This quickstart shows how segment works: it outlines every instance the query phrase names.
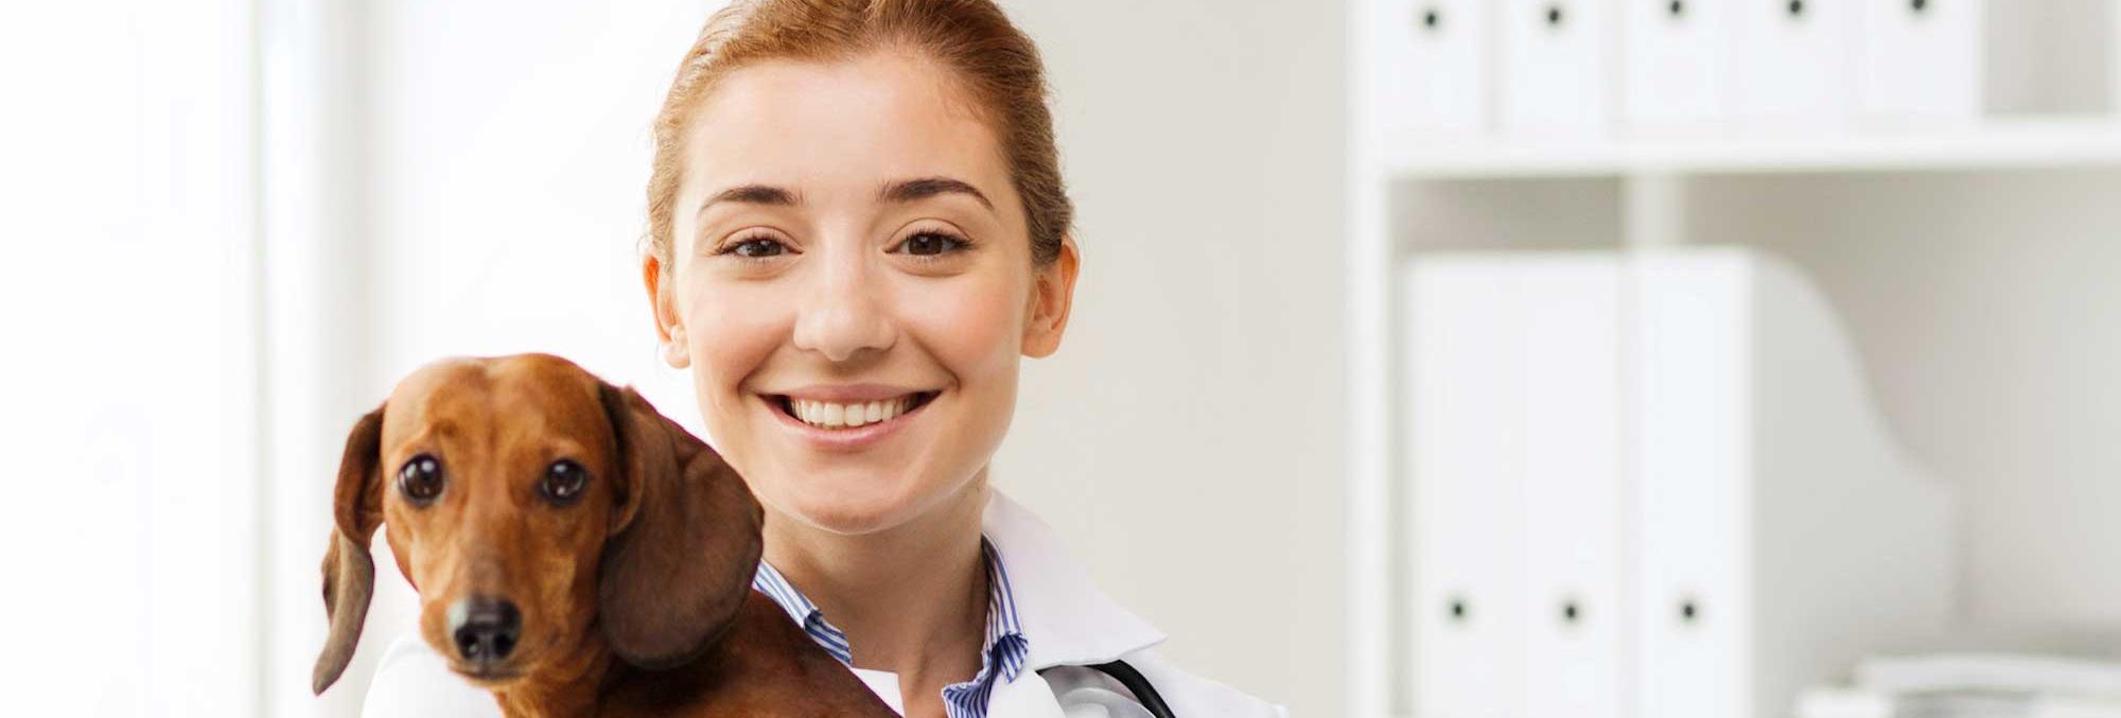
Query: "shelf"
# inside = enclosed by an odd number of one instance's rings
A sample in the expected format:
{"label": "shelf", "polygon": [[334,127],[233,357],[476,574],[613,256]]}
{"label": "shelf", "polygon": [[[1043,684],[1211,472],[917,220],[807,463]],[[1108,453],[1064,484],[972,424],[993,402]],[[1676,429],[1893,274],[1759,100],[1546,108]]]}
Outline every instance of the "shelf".
{"label": "shelf", "polygon": [[1896,132],[1839,131],[1829,135],[1718,136],[1675,139],[1520,139],[1500,137],[1450,141],[1409,147],[1386,160],[1380,169],[1391,179],[1486,179],[1684,174],[1759,174],[1766,173],[1918,171],[2121,166],[2121,122],[2103,118],[2001,120],[1962,129]]}

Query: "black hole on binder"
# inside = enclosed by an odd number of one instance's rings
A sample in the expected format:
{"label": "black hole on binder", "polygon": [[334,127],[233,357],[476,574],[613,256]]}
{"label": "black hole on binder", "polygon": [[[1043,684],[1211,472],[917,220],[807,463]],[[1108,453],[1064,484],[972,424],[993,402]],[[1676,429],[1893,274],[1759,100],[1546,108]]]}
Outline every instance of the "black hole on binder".
{"label": "black hole on binder", "polygon": [[1455,598],[1450,601],[1448,610],[1451,618],[1454,622],[1463,623],[1468,619],[1470,612],[1470,608],[1467,601],[1462,598]]}
{"label": "black hole on binder", "polygon": [[1927,0],[1910,0],[1910,7],[1912,11],[1918,14],[1926,10],[1928,4]]}
{"label": "black hole on binder", "polygon": [[1421,20],[1423,27],[1432,31],[1439,29],[1442,20],[1440,12],[1434,8],[1429,8],[1423,12]]}
{"label": "black hole on binder", "polygon": [[1789,14],[1793,17],[1801,17],[1805,9],[1805,3],[1801,0],[1789,0],[1787,8]]}
{"label": "black hole on binder", "polygon": [[1553,27],[1559,27],[1562,23],[1564,19],[1563,9],[1559,4],[1549,5],[1546,15],[1546,20],[1549,25]]}
{"label": "black hole on binder", "polygon": [[1567,600],[1562,607],[1562,616],[1565,623],[1571,625],[1579,623],[1582,617],[1582,610],[1578,602],[1574,600]]}
{"label": "black hole on binder", "polygon": [[1672,0],[1668,5],[1668,12],[1673,18],[1683,17],[1685,10],[1685,4],[1683,0]]}
{"label": "black hole on binder", "polygon": [[1681,602],[1680,611],[1679,611],[1682,623],[1690,625],[1698,623],[1700,619],[1701,610],[1696,600],[1691,599],[1687,599]]}

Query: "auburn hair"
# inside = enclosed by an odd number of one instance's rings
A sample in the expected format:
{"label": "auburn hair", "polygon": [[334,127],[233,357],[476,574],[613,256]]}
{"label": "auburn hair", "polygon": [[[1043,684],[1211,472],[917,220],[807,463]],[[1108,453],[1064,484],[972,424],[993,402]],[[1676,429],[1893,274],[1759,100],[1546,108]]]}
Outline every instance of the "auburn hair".
{"label": "auburn hair", "polygon": [[676,193],[682,176],[685,139],[696,108],[723,74],[762,60],[839,61],[878,51],[911,49],[953,73],[956,86],[966,93],[976,115],[994,130],[1014,186],[1023,201],[1034,263],[1042,266],[1057,258],[1074,213],[1060,171],[1043,67],[1035,44],[990,0],[736,0],[710,17],[682,61],[653,125],[654,158],[648,189],[648,247],[664,268],[671,267]]}

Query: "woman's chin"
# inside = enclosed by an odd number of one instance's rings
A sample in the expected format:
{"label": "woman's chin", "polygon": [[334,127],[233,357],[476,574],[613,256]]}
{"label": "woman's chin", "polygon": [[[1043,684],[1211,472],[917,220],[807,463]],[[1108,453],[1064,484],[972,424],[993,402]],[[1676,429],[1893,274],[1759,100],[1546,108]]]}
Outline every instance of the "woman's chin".
{"label": "woman's chin", "polygon": [[781,510],[800,522],[834,534],[855,535],[874,533],[900,525],[917,512],[916,497],[892,488],[869,483],[865,485],[811,485],[779,502]]}

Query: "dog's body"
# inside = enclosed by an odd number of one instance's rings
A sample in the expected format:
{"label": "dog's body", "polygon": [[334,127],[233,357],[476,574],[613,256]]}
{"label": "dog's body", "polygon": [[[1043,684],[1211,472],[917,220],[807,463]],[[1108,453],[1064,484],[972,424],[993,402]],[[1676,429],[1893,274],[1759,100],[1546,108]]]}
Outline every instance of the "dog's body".
{"label": "dog's body", "polygon": [[842,664],[817,646],[780,606],[762,594],[751,592],[722,650],[666,672],[644,674],[636,668],[610,686],[600,716],[728,715],[732,716],[802,715],[831,716],[895,715]]}
{"label": "dog's body", "polygon": [[563,359],[539,354],[439,362],[412,374],[350,433],[335,490],[335,532],[324,562],[324,594],[332,627],[312,680],[319,693],[334,682],[350,660],[374,583],[368,540],[383,526],[403,574],[421,593],[421,636],[462,676],[490,690],[509,716],[896,716],[845,667],[815,644],[773,601],[749,588],[760,554],[760,508],[739,477],[705,444],[657,412],[634,392],[610,386]]}
{"label": "dog's body", "polygon": [[507,716],[598,716],[608,718],[671,716],[848,716],[893,715],[840,662],[818,648],[805,632],[771,599],[754,591],[749,595],[720,647],[671,670],[649,671],[612,659],[607,650],[583,654],[582,667],[598,677],[595,686],[526,682],[518,687],[493,691]]}

